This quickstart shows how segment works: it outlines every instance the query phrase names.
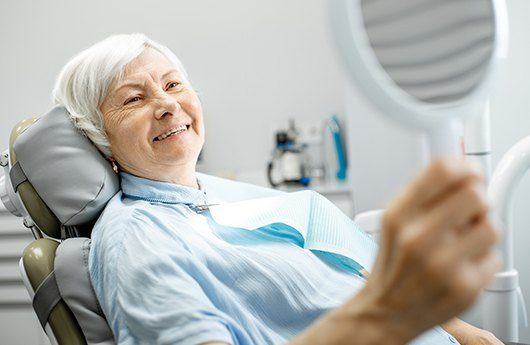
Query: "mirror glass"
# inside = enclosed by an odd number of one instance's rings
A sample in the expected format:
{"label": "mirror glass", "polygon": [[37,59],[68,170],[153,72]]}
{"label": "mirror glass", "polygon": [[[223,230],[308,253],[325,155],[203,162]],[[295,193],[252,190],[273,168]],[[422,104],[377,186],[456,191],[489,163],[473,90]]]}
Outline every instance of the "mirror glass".
{"label": "mirror glass", "polygon": [[360,0],[360,6],[366,34],[377,60],[391,82],[414,99],[424,103],[438,105],[456,102],[470,94],[479,84],[486,73],[494,51],[495,35],[495,27],[492,0]]}

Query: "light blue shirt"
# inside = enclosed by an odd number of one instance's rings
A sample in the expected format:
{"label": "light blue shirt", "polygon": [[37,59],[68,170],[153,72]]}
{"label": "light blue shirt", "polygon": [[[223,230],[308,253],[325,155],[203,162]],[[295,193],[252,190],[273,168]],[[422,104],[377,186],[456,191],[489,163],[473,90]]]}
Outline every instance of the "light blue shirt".
{"label": "light blue shirt", "polygon": [[[329,255],[304,249],[284,235],[280,223],[255,231],[233,228],[214,227],[208,213],[197,214],[190,205],[208,204],[207,191],[214,190],[215,186],[204,185],[200,190],[174,184],[149,180],[122,173],[122,191],[111,200],[93,230],[89,264],[91,277],[96,294],[118,344],[183,344],[190,345],[213,341],[225,342],[231,344],[284,344],[305,329],[320,316],[343,303],[364,286],[363,278],[328,261]],[[439,328],[435,328],[416,340],[414,344],[456,344],[456,340]]]}

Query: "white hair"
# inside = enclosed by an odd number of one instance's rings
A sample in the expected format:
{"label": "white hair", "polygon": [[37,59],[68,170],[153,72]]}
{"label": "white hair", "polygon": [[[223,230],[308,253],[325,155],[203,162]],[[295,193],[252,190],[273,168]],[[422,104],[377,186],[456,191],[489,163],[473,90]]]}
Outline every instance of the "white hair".
{"label": "white hair", "polygon": [[109,141],[103,125],[103,115],[100,110],[100,106],[109,92],[109,88],[113,81],[122,77],[126,65],[141,54],[147,48],[152,48],[157,50],[168,58],[182,74],[185,82],[189,84],[186,72],[180,60],[170,49],[150,39],[143,33],[113,35],[97,43],[76,55],[66,64],[58,75],[52,95],[54,104],[64,106],[70,114],[71,119],[75,126],[85,134],[106,157],[110,157],[111,153]]}

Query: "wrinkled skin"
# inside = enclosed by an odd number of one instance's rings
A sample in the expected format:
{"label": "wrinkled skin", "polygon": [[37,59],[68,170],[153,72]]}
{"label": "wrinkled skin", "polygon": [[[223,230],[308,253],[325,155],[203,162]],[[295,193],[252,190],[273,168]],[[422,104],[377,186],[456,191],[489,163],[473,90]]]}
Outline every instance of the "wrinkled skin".
{"label": "wrinkled skin", "polygon": [[[160,181],[176,183],[197,188],[195,171],[197,159],[204,142],[204,126],[201,103],[196,93],[180,71],[162,54],[154,49],[148,47],[145,51],[127,65],[123,77],[112,84],[108,94],[100,107],[103,117],[105,130],[109,139],[112,155],[111,159],[117,162],[121,170],[142,177]],[[174,135],[162,140],[154,140],[157,136],[180,124],[190,125],[186,131],[178,135]]]}

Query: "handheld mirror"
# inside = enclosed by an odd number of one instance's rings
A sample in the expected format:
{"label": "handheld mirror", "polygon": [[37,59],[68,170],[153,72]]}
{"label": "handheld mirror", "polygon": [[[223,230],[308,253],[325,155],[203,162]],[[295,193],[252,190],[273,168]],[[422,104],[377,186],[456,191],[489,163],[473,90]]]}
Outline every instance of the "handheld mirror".
{"label": "handheld mirror", "polygon": [[464,118],[482,112],[490,92],[498,62],[506,53],[506,37],[507,33],[505,4],[499,0],[330,0],[332,19],[339,47],[349,72],[349,76],[383,113],[403,123],[425,130],[429,136],[431,155],[435,156],[460,154],[461,122]]}

